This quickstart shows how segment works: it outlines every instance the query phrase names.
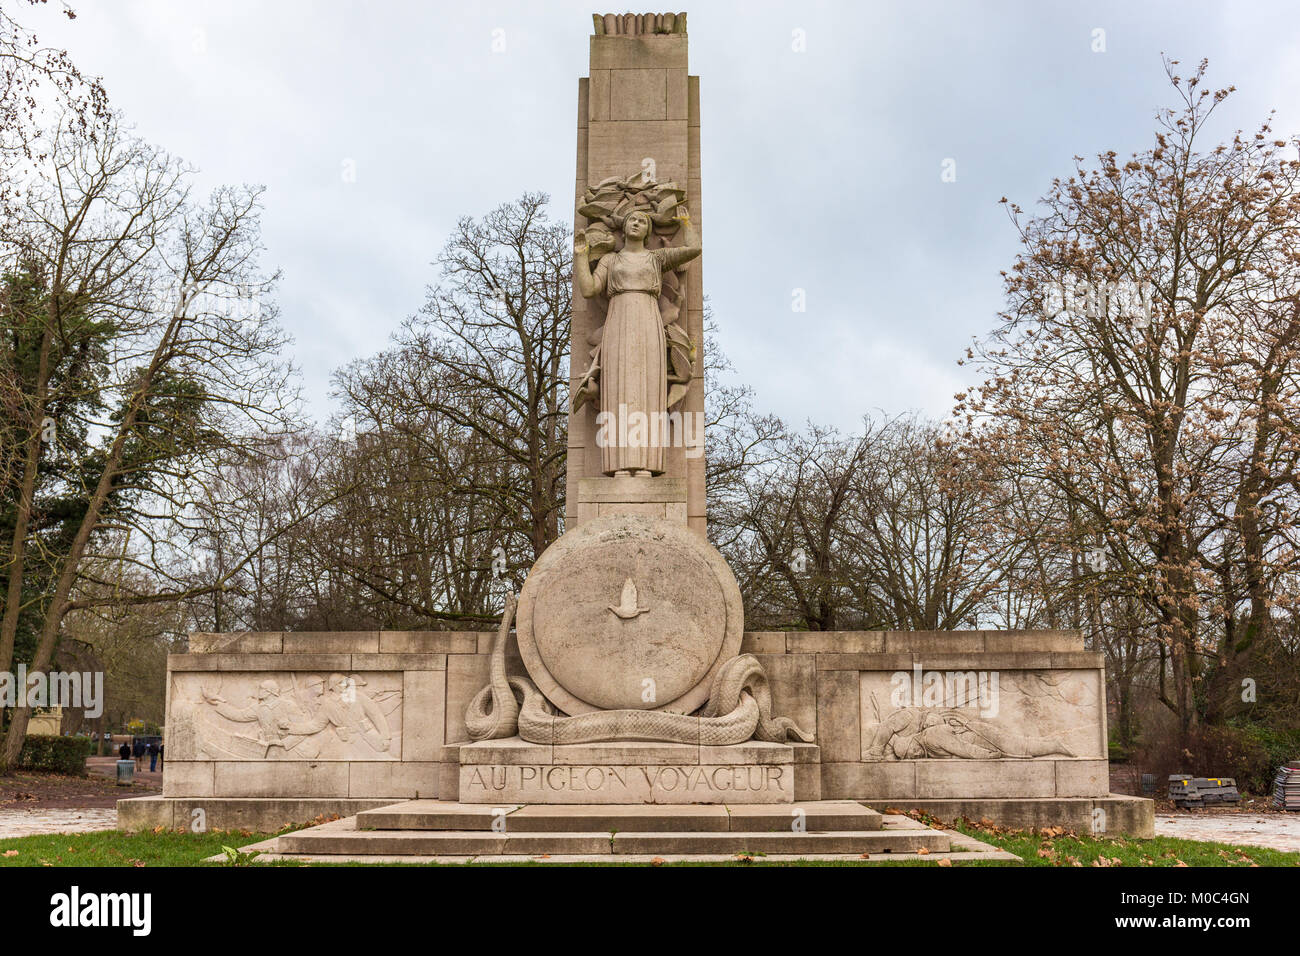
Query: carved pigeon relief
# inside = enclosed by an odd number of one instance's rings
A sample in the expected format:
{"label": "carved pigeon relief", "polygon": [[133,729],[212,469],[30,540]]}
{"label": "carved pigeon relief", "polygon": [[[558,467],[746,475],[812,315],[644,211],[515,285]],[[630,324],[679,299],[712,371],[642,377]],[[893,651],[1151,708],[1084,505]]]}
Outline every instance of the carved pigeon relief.
{"label": "carved pigeon relief", "polygon": [[638,592],[632,577],[627,577],[624,583],[619,606],[610,605],[608,609],[621,619],[626,620],[633,619],[639,615],[645,613],[649,610],[648,606],[639,606],[638,601]]}

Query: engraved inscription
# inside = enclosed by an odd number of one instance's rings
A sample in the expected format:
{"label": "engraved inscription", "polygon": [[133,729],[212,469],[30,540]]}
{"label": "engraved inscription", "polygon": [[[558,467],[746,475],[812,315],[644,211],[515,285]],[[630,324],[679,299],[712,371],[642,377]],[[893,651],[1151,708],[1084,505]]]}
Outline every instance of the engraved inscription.
{"label": "engraved inscription", "polygon": [[775,765],[516,765],[486,764],[461,767],[461,799],[479,803],[486,797],[539,802],[581,802],[585,799],[608,803],[674,802],[691,803],[749,800],[759,802],[787,802],[792,800],[792,767]]}

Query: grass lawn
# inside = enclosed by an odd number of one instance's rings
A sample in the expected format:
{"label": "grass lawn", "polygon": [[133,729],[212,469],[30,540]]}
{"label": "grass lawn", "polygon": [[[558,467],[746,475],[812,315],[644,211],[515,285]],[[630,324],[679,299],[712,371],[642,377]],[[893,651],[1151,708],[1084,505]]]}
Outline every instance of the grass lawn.
{"label": "grass lawn", "polygon": [[[1032,832],[966,823],[956,829],[1022,857],[1026,866],[1202,867],[1207,866],[1300,866],[1300,854],[1257,848],[1162,837],[1144,840],[1119,837],[1095,838],[1068,833],[1057,828]],[[217,831],[201,834],[163,831],[133,834],[105,831],[84,834],[40,835],[0,840],[0,866],[202,866],[205,858],[222,852],[222,846],[239,847],[267,838],[268,834]],[[734,863],[688,863],[664,865],[777,865],[844,866],[867,865],[852,861],[829,863],[767,863],[759,853],[748,860]],[[1021,864],[957,861],[952,866],[1013,866]],[[934,862],[902,861],[891,865],[931,866]]]}
{"label": "grass lawn", "polygon": [[1221,867],[1300,866],[1300,854],[1255,847],[1163,837],[1148,839],[1082,836],[1057,828],[1023,831],[965,822],[956,829],[984,842],[1020,856],[1026,866]]}
{"label": "grass lawn", "polygon": [[0,866],[78,866],[101,867],[176,866],[208,865],[202,863],[204,858],[222,852],[222,845],[239,847],[267,838],[266,834],[237,833],[216,831],[200,834],[164,830],[156,833],[151,832],[131,834],[109,831],[74,834],[35,835],[0,840]]}

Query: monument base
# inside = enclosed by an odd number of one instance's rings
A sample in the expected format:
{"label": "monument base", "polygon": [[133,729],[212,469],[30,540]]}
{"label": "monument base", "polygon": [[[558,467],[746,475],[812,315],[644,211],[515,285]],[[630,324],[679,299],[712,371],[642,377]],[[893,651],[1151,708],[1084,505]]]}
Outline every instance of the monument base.
{"label": "monument base", "polygon": [[[923,809],[949,820],[960,815],[1018,828],[1056,826],[1080,832],[1152,836],[1153,802],[1110,793],[1106,760],[1103,655],[1085,651],[1081,635],[1072,631],[975,632],[748,632],[738,652],[756,656],[768,676],[775,710],[816,735],[816,746],[792,744],[795,801],[849,800],[884,808]],[[374,631],[366,632],[257,632],[191,635],[189,652],[168,657],[169,714],[164,796],[120,800],[118,826],[125,830],[165,828],[273,831],[285,826],[411,799],[461,800],[461,750],[474,760],[464,717],[469,701],[490,681],[493,632]],[[918,666],[923,672],[997,674],[1003,707],[997,719],[1004,729],[1037,735],[1035,713],[1066,732],[1072,757],[965,759],[935,756],[908,760],[867,759],[897,673],[913,674]],[[228,756],[223,749],[232,735],[246,734],[251,724],[224,721],[196,691],[220,687],[225,698],[243,703],[263,681],[273,680],[282,688],[320,686],[335,672],[355,677],[364,694],[401,689],[402,705],[389,713],[393,739],[382,753],[356,736],[345,742],[331,724],[290,751],[274,749],[271,758]],[[1071,687],[1074,705],[1022,692],[1040,684]],[[707,753],[687,745],[678,768],[720,763]],[[508,676],[527,674],[512,639],[505,650]],[[635,746],[665,751],[667,744],[613,744],[624,752]],[[318,757],[288,759],[306,743]],[[543,746],[539,766],[553,766],[552,748]],[[306,694],[301,717],[314,714],[314,699]],[[599,759],[619,768],[622,764],[606,753]]]}
{"label": "monument base", "polygon": [[393,799],[336,798],[174,797],[155,795],[117,800],[117,830],[124,832],[152,831],[159,827],[190,832],[222,830],[261,832],[275,832],[291,825],[298,825],[322,818],[348,817],[364,811],[391,805]]}
{"label": "monument base", "polygon": [[[463,745],[459,751],[459,802],[466,804],[573,804],[596,805],[656,804],[780,804],[819,797],[819,750],[816,745],[754,742],[727,746],[626,742],[561,745],[532,744],[515,737]],[[801,763],[811,769],[806,776],[796,771]]]}
{"label": "monument base", "polygon": [[1085,798],[1019,798],[941,799],[907,798],[873,801],[871,805],[906,811],[919,810],[947,823],[954,823],[964,819],[977,823],[984,820],[1013,829],[1060,827],[1082,834],[1115,836],[1121,835],[1145,839],[1154,838],[1154,802],[1146,798],[1112,793],[1106,796]]}
{"label": "monument base", "polygon": [[1017,857],[952,830],[931,828],[909,817],[879,813],[852,801],[816,801],[765,805],[748,803],[684,806],[623,805],[575,806],[501,804],[494,806],[416,799],[275,837],[243,848],[259,851],[258,861],[393,863],[634,863],[655,865],[675,861],[735,863],[761,857],[767,861],[820,860],[855,864],[890,861],[948,865],[955,862],[1019,862]]}

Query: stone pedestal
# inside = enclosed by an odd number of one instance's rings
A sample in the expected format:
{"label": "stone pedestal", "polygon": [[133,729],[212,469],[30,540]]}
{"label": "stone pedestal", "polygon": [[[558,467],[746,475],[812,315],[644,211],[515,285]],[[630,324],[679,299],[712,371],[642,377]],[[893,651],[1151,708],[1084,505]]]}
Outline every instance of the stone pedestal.
{"label": "stone pedestal", "polygon": [[459,800],[463,804],[513,805],[518,804],[783,804],[817,796],[801,794],[796,778],[796,761],[815,759],[816,746],[755,742],[721,747],[629,742],[555,746],[530,744],[516,737],[461,746]]}
{"label": "stone pedestal", "polygon": [[601,477],[580,479],[577,484],[577,515],[580,523],[601,516],[621,514],[634,514],[663,519],[686,525],[688,514],[688,498],[685,478],[666,478]]}

